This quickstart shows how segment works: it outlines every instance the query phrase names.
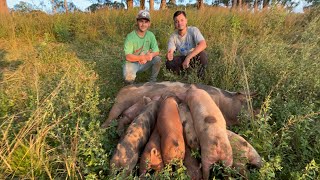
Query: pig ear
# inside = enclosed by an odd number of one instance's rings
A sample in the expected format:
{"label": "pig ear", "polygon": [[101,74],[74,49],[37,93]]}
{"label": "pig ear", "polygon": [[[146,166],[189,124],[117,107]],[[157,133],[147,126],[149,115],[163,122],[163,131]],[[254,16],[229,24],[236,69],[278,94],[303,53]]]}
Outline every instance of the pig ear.
{"label": "pig ear", "polygon": [[145,96],[143,96],[143,100],[145,104],[147,104],[152,101],[151,100],[149,97]]}
{"label": "pig ear", "polygon": [[152,148],[150,152],[150,159],[151,163],[153,163],[157,161],[158,157],[156,156],[158,156],[158,152],[156,148]]}
{"label": "pig ear", "polygon": [[238,99],[243,102],[244,101],[246,101],[246,99],[250,98],[248,97],[252,98],[257,96],[257,93],[255,92],[247,94],[248,93],[241,92],[237,92],[235,95],[237,99]]}

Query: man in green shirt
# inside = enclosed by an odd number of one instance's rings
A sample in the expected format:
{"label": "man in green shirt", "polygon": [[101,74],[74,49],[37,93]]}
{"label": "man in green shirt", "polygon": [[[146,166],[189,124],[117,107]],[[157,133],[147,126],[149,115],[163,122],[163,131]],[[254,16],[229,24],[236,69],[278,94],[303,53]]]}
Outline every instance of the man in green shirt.
{"label": "man in green shirt", "polygon": [[123,67],[123,73],[125,82],[130,84],[134,82],[137,73],[142,72],[150,68],[152,69],[152,73],[149,81],[154,83],[157,79],[158,74],[160,70],[161,64],[161,58],[157,55],[159,55],[159,50],[157,42],[154,34],[150,31],[148,29],[151,23],[150,20],[150,15],[148,11],[144,10],[140,10],[136,18],[137,20],[137,29],[128,34],[126,37],[124,45],[124,49],[126,61]]}

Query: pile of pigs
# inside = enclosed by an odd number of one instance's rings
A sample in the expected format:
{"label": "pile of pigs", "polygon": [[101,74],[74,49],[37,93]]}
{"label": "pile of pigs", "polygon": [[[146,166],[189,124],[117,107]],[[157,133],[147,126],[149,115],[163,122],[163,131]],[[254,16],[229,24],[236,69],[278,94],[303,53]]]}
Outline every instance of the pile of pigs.
{"label": "pile of pigs", "polygon": [[[176,82],[160,82],[158,83],[147,83],[127,86],[121,89],[116,97],[116,101],[111,110],[107,119],[102,125],[103,128],[107,128],[112,120],[122,116],[118,121],[118,131],[122,131],[128,126],[118,144],[111,159],[110,164],[112,167],[126,169],[130,173],[139,161],[139,172],[142,177],[149,170],[159,171],[165,166],[173,160],[182,160],[189,176],[193,179],[209,179],[210,168],[214,163],[222,162],[226,166],[234,168],[244,175],[247,163],[257,167],[261,167],[261,158],[255,149],[242,137],[228,130],[227,126],[235,125],[239,123],[237,118],[242,108],[245,108],[247,99],[249,95],[242,93],[225,91],[211,86],[203,85],[193,85]],[[191,150],[200,150],[201,158],[201,164],[195,157],[191,156]]]}

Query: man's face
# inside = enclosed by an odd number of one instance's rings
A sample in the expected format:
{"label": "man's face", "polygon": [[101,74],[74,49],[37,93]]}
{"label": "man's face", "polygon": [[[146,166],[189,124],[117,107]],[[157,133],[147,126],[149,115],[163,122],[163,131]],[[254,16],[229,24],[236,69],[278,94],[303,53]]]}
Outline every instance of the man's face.
{"label": "man's face", "polygon": [[179,31],[183,30],[187,28],[187,21],[186,17],[182,14],[179,15],[174,18],[174,22],[175,28],[179,30]]}
{"label": "man's face", "polygon": [[138,30],[141,32],[146,32],[150,26],[150,24],[151,24],[149,20],[145,19],[139,19],[137,20]]}

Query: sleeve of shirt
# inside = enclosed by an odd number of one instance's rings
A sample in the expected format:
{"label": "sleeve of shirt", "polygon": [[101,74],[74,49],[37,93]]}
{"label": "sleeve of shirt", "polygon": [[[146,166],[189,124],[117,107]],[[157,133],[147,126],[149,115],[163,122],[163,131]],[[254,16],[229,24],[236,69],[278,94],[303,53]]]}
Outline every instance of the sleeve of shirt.
{"label": "sleeve of shirt", "polygon": [[196,27],[194,27],[194,32],[193,30],[194,35],[194,39],[196,44],[198,44],[200,41],[205,40],[199,29]]}
{"label": "sleeve of shirt", "polygon": [[156,38],[154,34],[152,34],[151,46],[152,52],[159,52],[159,49],[158,44]]}
{"label": "sleeve of shirt", "polygon": [[127,35],[124,43],[124,49],[125,55],[132,54],[133,54],[134,50],[133,52],[133,44],[131,40],[130,42],[130,39]]}
{"label": "sleeve of shirt", "polygon": [[176,47],[174,39],[174,34],[172,34],[169,39],[168,44],[168,50],[173,49],[175,52],[176,48]]}

